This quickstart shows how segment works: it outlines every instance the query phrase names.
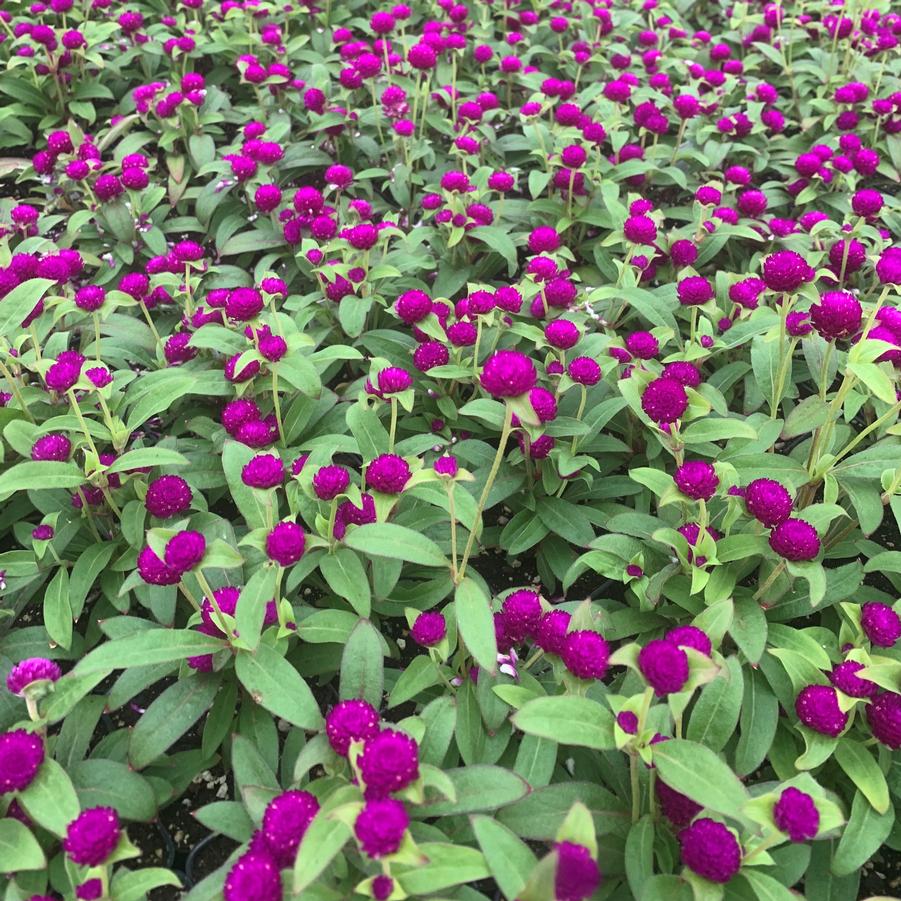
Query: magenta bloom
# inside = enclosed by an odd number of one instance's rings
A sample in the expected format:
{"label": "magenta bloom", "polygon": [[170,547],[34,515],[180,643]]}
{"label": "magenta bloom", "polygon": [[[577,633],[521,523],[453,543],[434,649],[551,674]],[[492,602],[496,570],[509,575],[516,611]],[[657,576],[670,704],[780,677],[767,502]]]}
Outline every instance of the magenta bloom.
{"label": "magenta bloom", "polygon": [[568,630],[571,619],[571,614],[563,610],[551,610],[543,615],[539,621],[535,636],[535,644],[547,653],[562,655],[566,644]]}
{"label": "magenta bloom", "polygon": [[561,245],[561,240],[559,235],[554,228],[547,226],[539,226],[530,233],[528,241],[528,246],[531,253],[536,254],[550,253],[558,249]]}
{"label": "magenta bloom", "polygon": [[365,785],[365,798],[370,799],[379,799],[404,788],[416,780],[419,776],[418,746],[414,740],[403,732],[387,729],[366,741],[363,751],[357,761],[362,779]]}
{"label": "magenta bloom", "polygon": [[710,638],[703,630],[691,625],[684,625],[669,630],[665,635],[665,639],[680,648],[691,648],[709,657],[712,651],[712,646]]}
{"label": "magenta bloom", "polygon": [[739,871],[741,864],[741,848],[733,833],[723,824],[708,818],[702,818],[695,821],[678,835],[683,864],[695,873],[713,882],[723,884],[729,882]]}
{"label": "magenta bloom", "polygon": [[852,337],[859,330],[862,320],[862,308],[860,302],[849,293],[841,291],[833,291],[822,294],[819,303],[811,306],[810,311],[811,322],[815,330],[826,340],[835,340]]}
{"label": "magenta bloom", "polygon": [[394,854],[399,849],[409,824],[409,818],[403,803],[393,799],[368,800],[358,815],[354,825],[354,831],[363,851],[370,857],[377,859],[386,855]]}
{"label": "magenta bloom", "polygon": [[773,291],[788,293],[794,292],[804,283],[811,280],[814,273],[802,256],[793,251],[783,250],[770,255],[765,259],[763,269],[763,280],[768,288]]}
{"label": "magenta bloom", "polygon": [[586,679],[602,679],[607,671],[609,663],[609,647],[603,636],[592,630],[577,630],[567,634],[562,654],[563,663],[571,673],[579,678]]}
{"label": "magenta bloom", "polygon": [[864,664],[855,661],[847,660],[835,666],[829,675],[829,679],[835,687],[850,697],[857,698],[873,698],[879,691],[879,685],[856,674],[864,668]]}
{"label": "magenta bloom", "polygon": [[268,556],[282,567],[290,566],[298,562],[303,554],[305,546],[305,536],[302,528],[295,522],[286,521],[278,523],[269,533],[266,538],[266,552]]}
{"label": "magenta bloom", "polygon": [[171,569],[181,574],[192,569],[202,561],[206,548],[206,543],[203,535],[197,531],[183,530],[175,535],[167,542],[165,550],[165,564]]}
{"label": "magenta bloom", "polygon": [[283,894],[281,877],[278,864],[269,854],[256,851],[251,851],[239,857],[228,873],[223,886],[223,896],[226,901],[281,901]]}
{"label": "magenta bloom", "polygon": [[572,348],[578,341],[580,337],[580,333],[578,328],[572,321],[565,319],[556,319],[547,323],[544,329],[545,338],[551,346],[563,350]]}
{"label": "magenta bloom", "polygon": [[343,493],[347,488],[350,482],[350,474],[346,468],[335,465],[320,467],[314,475],[312,483],[313,490],[319,500],[330,501]]}
{"label": "magenta bloom", "polygon": [[515,643],[523,641],[526,637],[533,637],[542,615],[542,611],[538,592],[526,590],[520,590],[512,593],[504,600],[501,611],[504,621],[505,632],[511,641]]}
{"label": "magenta bloom", "polygon": [[658,423],[673,423],[683,415],[688,406],[688,398],[682,383],[671,378],[663,377],[651,381],[645,389],[641,399],[642,408],[649,418]]}
{"label": "magenta bloom", "polygon": [[874,737],[889,748],[893,750],[901,749],[901,694],[885,691],[869,703],[866,710],[867,719]]}
{"label": "magenta bloom", "polygon": [[193,498],[192,491],[184,479],[175,475],[165,475],[150,483],[144,502],[147,509],[152,515],[158,518],[171,518],[188,509]]}
{"label": "magenta bloom", "polygon": [[782,792],[774,807],[773,814],[776,825],[783,833],[787,834],[792,842],[802,842],[812,840],[818,832],[820,819],[819,812],[811,796],[793,787],[789,787]]}
{"label": "magenta bloom", "polygon": [[658,695],[664,695],[680,691],[688,679],[689,667],[687,656],[682,648],[664,639],[656,639],[647,643],[641,650],[638,657],[638,665],[642,674]]}
{"label": "magenta bloom", "polygon": [[901,248],[895,247],[888,247],[881,255],[875,267],[877,276],[881,284],[901,284]]}
{"label": "magenta bloom", "polygon": [[176,585],[180,581],[181,572],[165,564],[149,547],[143,548],[138,557],[137,565],[140,576],[146,583],[156,585]]}
{"label": "magenta bloom", "polygon": [[707,279],[701,276],[689,276],[677,282],[677,296],[680,303],[685,306],[691,306],[702,305],[714,297],[713,287]]}
{"label": "magenta bloom", "polygon": [[7,677],[6,684],[8,691],[17,696],[22,697],[28,686],[36,682],[56,682],[61,676],[61,669],[55,662],[46,658],[35,657],[25,659],[14,665]]}
{"label": "magenta bloom", "polygon": [[748,513],[764,525],[771,528],[780,524],[790,517],[793,505],[792,497],[782,484],[772,479],[761,478],[751,481],[745,491],[745,504]]}
{"label": "magenta bloom", "polygon": [[509,350],[501,350],[493,353],[483,365],[480,381],[483,388],[494,397],[515,397],[527,392],[536,384],[537,376],[534,364],[531,359],[521,352]]}
{"label": "magenta bloom", "polygon": [[602,376],[602,371],[600,366],[594,359],[584,356],[573,358],[568,367],[567,373],[571,379],[575,382],[585,386],[592,386],[598,383]]}
{"label": "magenta bloom", "polygon": [[901,635],[901,619],[890,606],[879,602],[869,602],[862,605],[861,610],[861,626],[867,637],[873,645],[886,648],[893,647]]}
{"label": "magenta bloom", "polygon": [[62,843],[63,849],[74,863],[85,866],[97,866],[103,863],[117,847],[120,836],[120,829],[117,811],[109,807],[93,807],[84,811],[68,825],[66,836]]}
{"label": "magenta bloom", "polygon": [[71,454],[72,444],[69,438],[62,434],[53,433],[41,437],[37,439],[31,449],[31,459],[35,461],[57,461],[64,462],[68,460]]}
{"label": "magenta bloom", "polygon": [[802,689],[795,701],[795,710],[802,724],[815,731],[830,737],[837,737],[847,727],[848,715],[839,708],[836,689],[830,686],[810,685]]}
{"label": "magenta bloom", "polygon": [[274,454],[257,454],[244,465],[241,474],[242,482],[249,487],[261,489],[270,489],[283,483],[285,475],[285,468],[281,458]]}
{"label": "magenta bloom", "polygon": [[458,462],[455,456],[449,455],[445,455],[435,460],[433,466],[435,472],[439,475],[448,478],[454,478],[458,472]]}
{"label": "magenta bloom", "polygon": [[556,845],[556,861],[554,895],[557,901],[582,901],[594,894],[601,881],[601,874],[597,863],[592,857],[588,848],[571,842],[562,842]]}
{"label": "magenta bloom", "polygon": [[776,526],[770,534],[769,543],[771,548],[780,556],[787,560],[796,562],[810,560],[816,557],[820,549],[820,540],[814,527],[805,521],[798,519],[787,519]]}
{"label": "magenta bloom", "polygon": [[370,462],[366,470],[366,479],[369,485],[375,490],[385,494],[400,494],[411,477],[411,471],[409,465],[402,457],[394,454],[382,454]]}
{"label": "magenta bloom", "polygon": [[627,218],[624,224],[624,234],[627,240],[632,243],[642,245],[653,245],[657,237],[657,229],[653,219],[645,215],[635,215]]}
{"label": "magenta bloom", "polygon": [[268,849],[280,867],[292,866],[300,841],[320,807],[318,800],[310,792],[298,790],[290,790],[274,798],[266,807],[262,823],[262,834]]}
{"label": "magenta bloom", "polygon": [[656,793],[663,813],[674,826],[681,827],[686,827],[703,808],[686,796],[665,784],[658,776],[656,783]]}
{"label": "magenta bloom", "polygon": [[36,776],[45,758],[45,750],[43,740],[38,734],[20,729],[0,734],[0,793],[23,790],[29,786]]}
{"label": "magenta bloom", "polygon": [[397,300],[394,308],[399,318],[407,324],[412,325],[425,319],[432,310],[432,300],[425,292],[414,289],[403,293]]}
{"label": "magenta bloom", "polygon": [[379,714],[367,701],[359,699],[351,699],[338,702],[326,716],[326,735],[334,751],[341,756],[347,756],[351,741],[365,741],[375,737],[379,732]]}
{"label": "magenta bloom", "polygon": [[437,645],[446,636],[446,623],[444,615],[439,612],[428,611],[419,614],[413,624],[411,631],[411,636],[418,645],[425,647],[431,647]]}
{"label": "magenta bloom", "polygon": [[694,500],[710,500],[715,493],[719,484],[719,480],[712,465],[703,461],[689,461],[682,464],[676,471],[674,475],[674,482],[681,493]]}

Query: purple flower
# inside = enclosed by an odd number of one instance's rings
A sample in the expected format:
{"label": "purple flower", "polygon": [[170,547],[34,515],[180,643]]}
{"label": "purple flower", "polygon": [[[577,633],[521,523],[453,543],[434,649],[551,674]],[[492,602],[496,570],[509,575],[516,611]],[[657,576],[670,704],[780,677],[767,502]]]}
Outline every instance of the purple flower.
{"label": "purple flower", "polygon": [[633,711],[621,711],[616,718],[617,725],[627,734],[636,736],[639,723],[638,717]]}
{"label": "purple flower", "polygon": [[579,341],[580,335],[578,327],[572,322],[566,319],[556,319],[547,323],[544,329],[545,337],[549,344],[555,348],[564,350],[572,348]]}
{"label": "purple flower", "polygon": [[137,564],[139,573],[144,582],[154,585],[176,585],[180,581],[181,572],[166,565],[149,546],[142,549],[138,557]]}
{"label": "purple flower", "polygon": [[285,475],[285,467],[280,457],[274,454],[257,454],[248,461],[242,469],[241,474],[242,482],[249,487],[261,489],[270,489],[283,483]]}
{"label": "purple flower", "polygon": [[672,378],[663,377],[652,380],[647,386],[642,394],[641,403],[642,408],[649,418],[658,423],[672,423],[679,419],[684,413],[688,406],[688,397],[682,384]]}
{"label": "purple flower", "polygon": [[[224,586],[213,590],[214,600],[223,614],[234,616],[240,596],[240,588],[233,586]],[[222,635],[218,622],[218,618],[214,605],[208,597],[204,597],[201,603],[201,617],[203,625],[202,631],[207,631],[207,634]]]}
{"label": "purple flower", "polygon": [[512,593],[504,600],[501,611],[504,622],[505,632],[511,642],[518,643],[529,637],[533,637],[542,615],[539,593],[528,590],[520,590]]}
{"label": "purple flower", "polygon": [[395,853],[399,849],[409,824],[409,818],[403,804],[399,801],[392,799],[368,800],[354,822],[354,831],[363,851],[371,858],[378,858]]}
{"label": "purple flower", "polygon": [[192,491],[184,479],[175,475],[164,475],[150,483],[144,500],[145,506],[149,513],[158,518],[171,518],[187,510],[193,499]]}
{"label": "purple flower", "polygon": [[320,500],[329,501],[337,497],[346,490],[350,482],[350,474],[346,468],[336,465],[320,467],[314,475],[312,482],[313,491]]}
{"label": "purple flower", "polygon": [[412,377],[408,371],[398,367],[389,367],[378,372],[377,380],[378,390],[384,394],[389,394],[399,393],[408,390],[412,385]]}
{"label": "purple flower", "polygon": [[665,635],[665,639],[678,647],[685,648],[691,648],[709,657],[712,651],[712,646],[710,638],[703,630],[691,625],[684,625],[669,630]]}
{"label": "purple flower", "polygon": [[609,647],[603,636],[592,630],[576,630],[567,634],[565,644],[561,655],[565,666],[574,675],[582,679],[602,679],[607,672],[609,657]]}
{"label": "purple flower", "polygon": [[549,422],[555,419],[557,415],[557,403],[555,395],[543,387],[537,386],[530,390],[529,395],[530,404],[541,423]]}
{"label": "purple flower", "polygon": [[566,644],[567,634],[572,614],[563,610],[552,610],[542,615],[535,633],[535,644],[547,653],[562,655]]}
{"label": "purple flower", "polygon": [[682,648],[664,639],[656,639],[647,643],[641,650],[638,656],[638,665],[642,674],[658,695],[663,695],[680,691],[688,679],[689,667],[687,656]]}
{"label": "purple flower", "polygon": [[359,699],[351,699],[338,702],[326,716],[326,734],[333,750],[342,757],[347,755],[351,742],[356,741],[365,741],[375,737],[379,732],[379,714],[367,701]]}
{"label": "purple flower", "polygon": [[875,267],[877,276],[881,284],[901,284],[901,248],[895,247],[888,247],[881,255]]}
{"label": "purple flower", "polygon": [[244,288],[236,288],[229,292],[225,306],[227,317],[240,321],[248,321],[254,318],[261,312],[265,305],[262,295],[256,289],[243,287]]}
{"label": "purple flower", "polygon": [[788,335],[792,337],[802,337],[811,333],[813,326],[809,319],[809,313],[806,311],[796,311],[789,313],[786,317],[786,330]]}
{"label": "purple flower", "polygon": [[69,823],[66,836],[62,843],[62,847],[74,863],[85,866],[97,866],[103,863],[117,847],[120,836],[120,829],[117,811],[113,808],[98,806],[83,811],[76,819]]}
{"label": "purple flower", "polygon": [[386,901],[394,891],[394,880],[389,876],[383,874],[375,877],[372,884],[372,891],[375,901]]}
{"label": "purple flower", "polygon": [[438,341],[426,341],[419,345],[414,352],[413,357],[413,362],[415,367],[422,372],[426,372],[435,367],[447,364],[450,358],[449,352],[446,346]]}
{"label": "purple flower", "polygon": [[458,462],[455,456],[449,455],[445,455],[436,459],[433,465],[436,473],[441,476],[448,478],[453,478],[457,475],[458,469]]}
{"label": "purple flower", "polygon": [[812,305],[810,309],[811,322],[815,330],[826,340],[834,340],[851,337],[859,330],[862,319],[862,308],[860,302],[849,293],[840,291],[832,291],[821,295],[819,304]]}
{"label": "purple flower", "polygon": [[602,371],[600,366],[593,358],[582,356],[573,359],[568,366],[567,373],[571,379],[575,382],[585,386],[593,386],[602,378]]}
{"label": "purple flower", "polygon": [[22,697],[29,686],[36,682],[56,682],[61,676],[61,669],[55,662],[46,658],[36,657],[25,659],[14,665],[7,677],[6,684],[8,691],[17,696]]}
{"label": "purple flower", "polygon": [[663,377],[674,380],[679,383],[684,387],[696,388],[700,386],[702,380],[701,373],[695,365],[686,361],[675,361],[665,365],[663,371]]}
{"label": "purple flower", "polygon": [[411,630],[411,636],[416,643],[424,647],[432,647],[441,642],[446,633],[446,624],[444,615],[439,612],[428,611],[418,614]]}
{"label": "purple flower", "polygon": [[370,799],[378,799],[405,788],[419,777],[418,747],[415,741],[403,732],[387,729],[365,742],[364,749],[357,761],[361,777],[365,785],[365,798]]}
{"label": "purple flower", "polygon": [[763,271],[763,280],[768,288],[773,291],[787,293],[795,292],[802,284],[812,279],[814,273],[802,256],[794,251],[782,250],[772,254],[764,260]]}
{"label": "purple flower", "polygon": [[550,253],[558,249],[561,245],[561,240],[559,234],[554,228],[547,226],[539,226],[530,233],[528,240],[528,246],[531,253],[536,254]]}
{"label": "purple flower", "polygon": [[519,396],[527,392],[535,385],[537,375],[533,361],[524,354],[517,351],[501,350],[492,354],[484,364],[480,379],[482,387],[494,397],[512,397]]}
{"label": "purple flower", "polygon": [[72,444],[69,438],[62,434],[53,433],[41,437],[36,440],[31,449],[31,459],[35,461],[57,461],[64,462],[68,460],[71,454]]}
{"label": "purple flower", "polygon": [[677,284],[677,296],[680,303],[684,306],[694,306],[706,303],[714,297],[713,287],[707,279],[701,276],[689,276],[680,280]]}
{"label": "purple flower", "polygon": [[901,619],[890,606],[879,602],[867,602],[861,606],[861,626],[867,637],[873,645],[886,648],[893,647],[901,635]]}
{"label": "purple flower", "polygon": [[674,475],[674,482],[681,493],[694,500],[710,500],[715,493],[719,484],[719,480],[712,465],[703,461],[689,461],[682,464],[676,471]]}
{"label": "purple flower", "polygon": [[27,788],[35,778],[45,758],[44,742],[38,734],[20,729],[0,734],[0,793],[7,793],[13,791],[21,791]]}
{"label": "purple flower", "polygon": [[796,519],[787,519],[776,526],[770,534],[769,541],[770,547],[780,556],[787,560],[796,562],[810,560],[816,557],[820,549],[820,541],[815,528],[804,520]]}
{"label": "purple flower", "polygon": [[663,813],[674,826],[681,827],[687,826],[703,808],[688,797],[665,784],[658,776],[656,783],[656,793]]}
{"label": "purple flower", "polygon": [[554,896],[557,901],[582,901],[594,894],[601,881],[601,872],[587,847],[567,841],[556,844],[556,863],[554,889]]}
{"label": "purple flower", "polygon": [[645,215],[635,215],[627,218],[624,224],[624,234],[627,240],[632,243],[642,245],[653,245],[657,237],[657,229],[653,219]]}
{"label": "purple flower", "polygon": [[394,454],[382,454],[368,464],[365,475],[368,483],[375,490],[385,494],[400,494],[411,477],[411,471],[409,466],[403,458]]}
{"label": "purple flower", "polygon": [[837,690],[831,686],[817,685],[809,685],[802,689],[795,700],[795,710],[802,724],[815,731],[830,737],[837,737],[847,727],[848,715],[839,708]]}
{"label": "purple flower", "polygon": [[803,842],[814,839],[819,829],[820,816],[814,801],[811,796],[793,787],[789,787],[782,792],[773,809],[773,814],[776,825],[783,833],[787,834],[792,842]]}
{"label": "purple flower", "polygon": [[695,873],[713,882],[723,884],[729,882],[739,871],[741,864],[741,848],[733,833],[723,824],[708,818],[702,818],[695,821],[678,835],[683,864]]}
{"label": "purple flower", "polygon": [[76,898],[80,901],[95,901],[103,896],[103,883],[101,879],[97,878],[93,878],[82,883],[76,887]]}
{"label": "purple flower", "polygon": [[887,691],[879,695],[867,705],[866,714],[873,736],[884,745],[893,750],[901,749],[901,694]]}
{"label": "purple flower", "polygon": [[658,355],[660,350],[659,343],[655,336],[649,332],[641,331],[627,335],[625,342],[626,350],[633,356],[644,360],[653,359]]}
{"label": "purple flower", "polygon": [[296,522],[286,521],[277,524],[268,534],[266,538],[266,552],[268,557],[283,567],[291,566],[299,561],[303,554],[305,546],[305,536],[301,527]]}
{"label": "purple flower", "polygon": [[199,532],[188,530],[184,530],[171,537],[165,546],[165,564],[171,569],[181,574],[192,569],[202,561],[206,548],[206,542],[204,536]]}
{"label": "purple flower", "polygon": [[291,790],[283,793],[272,800],[266,807],[262,822],[262,833],[267,847],[280,867],[286,867],[293,864],[300,841],[320,807],[318,800],[309,791]]}
{"label": "purple flower", "polygon": [[762,478],[751,481],[745,490],[745,504],[748,513],[768,528],[772,528],[785,521],[790,517],[793,505],[792,497],[782,484],[772,479]]}
{"label": "purple flower", "polygon": [[238,859],[228,872],[223,887],[223,896],[226,901],[281,901],[283,894],[282,883],[278,865],[269,854],[256,851],[246,853]]}
{"label": "purple flower", "polygon": [[432,310],[432,300],[425,292],[414,289],[403,293],[395,303],[394,309],[399,318],[408,325],[412,325],[425,319]]}
{"label": "purple flower", "polygon": [[856,674],[864,668],[864,664],[855,661],[847,660],[835,666],[829,675],[829,679],[835,687],[850,697],[857,698],[872,698],[879,692],[879,685]]}

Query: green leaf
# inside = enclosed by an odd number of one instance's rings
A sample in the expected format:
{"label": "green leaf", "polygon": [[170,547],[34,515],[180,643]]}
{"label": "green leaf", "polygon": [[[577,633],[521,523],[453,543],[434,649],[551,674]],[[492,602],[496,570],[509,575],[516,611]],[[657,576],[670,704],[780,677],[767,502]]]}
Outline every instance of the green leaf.
{"label": "green leaf", "polygon": [[45,856],[39,844],[27,827],[17,820],[7,817],[0,820],[0,871],[7,873],[13,873],[23,871],[43,870],[47,864]]}
{"label": "green leaf", "polygon": [[773,877],[752,867],[747,867],[741,872],[741,877],[750,887],[759,901],[797,901],[799,896]]}
{"label": "green leaf", "polygon": [[78,675],[183,660],[188,657],[214,653],[224,647],[223,641],[191,629],[180,630],[160,629],[149,629],[100,645],[79,662],[75,670]]}
{"label": "green leaf", "polygon": [[282,247],[285,243],[283,236],[275,233],[266,233],[259,230],[247,230],[229,238],[220,249],[220,256],[236,255],[249,252],[258,253],[263,250],[267,250]]}
{"label": "green leaf", "polygon": [[895,818],[895,813],[891,807],[883,814],[877,813],[861,792],[856,792],[852,804],[851,814],[834,854],[831,871],[838,876],[846,876],[859,869],[883,844],[891,831]]}
{"label": "green leaf", "polygon": [[266,528],[270,522],[267,505],[275,503],[272,493],[248,487],[243,481],[241,474],[243,468],[255,454],[254,450],[236,441],[225,441],[222,454],[222,467],[233,499],[249,528],[256,529]]}
{"label": "green leaf", "polygon": [[219,686],[219,676],[203,674],[195,674],[179,680],[171,685],[153,701],[138,721],[131,733],[129,744],[129,763],[136,769],[141,769],[154,761],[195,724],[211,705]]}
{"label": "green leaf", "polygon": [[320,561],[320,571],[331,589],[339,596],[347,600],[360,617],[368,617],[371,609],[371,592],[369,582],[364,567],[356,553],[347,547],[338,547],[334,554],[325,554]]}
{"label": "green leaf", "polygon": [[147,867],[137,870],[117,869],[111,885],[111,895],[112,901],[143,901],[153,889],[169,886],[181,889],[182,883],[178,876],[170,870],[158,867]]}
{"label": "green leaf", "polygon": [[686,795],[697,803],[715,812],[738,819],[748,798],[747,790],[728,766],[715,752],[704,746],[687,740],[676,739],[654,745],[653,759],[662,780],[670,787]]}
{"label": "green leaf", "polygon": [[512,720],[515,727],[523,732],[558,742],[559,744],[603,750],[613,749],[615,745],[613,726],[613,715],[596,701],[587,698],[569,695],[548,697],[540,697],[529,701],[513,715]]}
{"label": "green leaf", "polygon": [[317,611],[304,618],[298,623],[297,634],[302,641],[312,644],[334,643],[344,645],[358,622],[358,617],[347,611],[330,609]]}
{"label": "green leaf", "polygon": [[491,874],[505,898],[512,899],[519,897],[536,862],[535,856],[529,847],[509,829],[492,818],[482,815],[476,815],[471,818],[472,827],[477,841],[484,855]]}
{"label": "green leaf", "polygon": [[68,571],[63,568],[59,568],[45,591],[43,607],[44,624],[48,634],[54,642],[67,650],[71,647],[73,631],[73,614],[70,604]]}
{"label": "green leaf", "polygon": [[75,789],[70,778],[60,764],[48,757],[43,763],[36,777],[25,790],[19,793],[18,799],[30,818],[39,825],[58,836],[64,836],[69,823],[79,815],[80,808]]}
{"label": "green leaf", "polygon": [[868,749],[853,739],[840,738],[834,752],[836,760],[847,775],[879,815],[885,814],[890,807],[889,789],[885,776]]}
{"label": "green leaf", "polygon": [[[783,362],[783,355],[780,351],[780,342],[771,337],[759,335],[752,339],[751,346],[751,360],[754,376],[760,391],[769,403],[772,411],[777,409],[782,398],[775,396],[779,379],[779,372]],[[782,386],[791,384],[791,361]]]}
{"label": "green leaf", "polygon": [[551,496],[542,498],[537,502],[536,512],[543,524],[553,533],[578,546],[586,547],[594,540],[595,534],[591,521],[583,509],[561,498]]}
{"label": "green leaf", "polygon": [[268,711],[303,729],[315,730],[321,728],[322,720],[318,705],[308,685],[289,661],[268,644],[261,643],[254,652],[240,651],[237,656],[235,666],[238,679],[254,700]]}
{"label": "green leaf", "polygon": [[364,460],[371,460],[388,451],[389,434],[381,423],[375,410],[359,402],[348,406],[345,416],[347,424],[356,440],[360,453]]}
{"label": "green leaf", "polygon": [[416,808],[415,815],[430,818],[495,810],[514,803],[527,795],[530,789],[524,779],[504,767],[476,764],[471,766],[445,770],[445,774],[454,785],[456,799],[452,801],[441,798],[427,800]]}
{"label": "green leaf", "polygon": [[51,287],[55,284],[54,280],[42,278],[31,278],[16,286],[4,296],[0,309],[0,337],[9,338],[21,330],[22,323],[29,315]]}
{"label": "green leaf", "polygon": [[769,686],[764,676],[759,672],[749,668],[744,670],[744,692],[740,718],[740,733],[735,752],[735,770],[741,776],[746,776],[756,770],[764,760],[770,748],[777,729],[779,716],[779,703]]}
{"label": "green leaf", "polygon": [[436,664],[429,656],[419,655],[412,660],[404,669],[391,690],[387,705],[389,709],[398,706],[415,697],[423,691],[440,682],[440,675]]}
{"label": "green leaf", "polygon": [[115,808],[123,819],[149,822],[155,818],[157,813],[156,797],[149,781],[130,769],[126,764],[117,761],[97,758],[89,758],[78,763],[71,769],[72,780],[83,810],[95,806],[107,806]]}
{"label": "green leaf", "polygon": [[74,463],[47,461],[26,461],[13,465],[0,476],[0,496],[4,496],[20,490],[51,489],[65,489],[78,487],[85,482],[85,476]]}
{"label": "green leaf", "polygon": [[373,523],[355,527],[348,531],[345,542],[348,547],[368,555],[400,560],[419,565],[433,567],[448,567],[449,563],[438,545],[430,539],[412,529],[392,523]]}
{"label": "green leaf", "polygon": [[106,473],[119,473],[138,468],[161,466],[184,466],[189,464],[189,460],[180,453],[167,448],[157,447],[147,447],[129,451],[119,457],[106,469]]}
{"label": "green leaf", "polygon": [[733,656],[727,659],[725,668],[710,682],[704,686],[693,708],[686,735],[687,739],[701,743],[714,751],[721,751],[726,745],[735,730],[741,710],[744,688],[742,667],[737,657]]}
{"label": "green leaf", "polygon": [[345,646],[341,661],[339,693],[341,699],[364,698],[377,709],[381,706],[384,683],[384,667],[383,652],[379,634],[370,621],[361,618],[352,632]]}
{"label": "green leaf", "polygon": [[654,823],[651,815],[646,815],[632,825],[627,838],[625,848],[625,868],[628,885],[635,898],[641,898],[644,885],[654,874],[653,864],[654,832]]}
{"label": "green leaf", "polygon": [[429,842],[418,845],[418,849],[425,857],[427,862],[411,870],[398,873],[396,877],[402,889],[409,895],[427,895],[452,886],[475,882],[490,877],[490,871],[484,856],[479,850],[463,845]]}
{"label": "green leaf", "polygon": [[97,544],[91,544],[79,557],[72,568],[69,583],[69,601],[73,615],[76,619],[81,615],[88,593],[96,580],[105,569],[116,550],[116,544],[112,542],[104,542]]}
{"label": "green leaf", "polygon": [[293,888],[296,896],[313,883],[342,849],[352,834],[351,827],[341,820],[329,818],[328,812],[320,811],[313,819],[301,840],[294,866],[293,877]]}
{"label": "green leaf", "polygon": [[497,661],[497,645],[492,611],[489,598],[479,583],[470,578],[464,578],[455,591],[455,610],[458,633],[469,652],[480,666],[489,673],[496,673]]}
{"label": "green leaf", "polygon": [[686,444],[695,444],[739,438],[754,439],[758,437],[757,430],[745,420],[741,419],[709,418],[709,417],[691,423],[685,430],[682,436]]}
{"label": "green leaf", "polygon": [[517,249],[508,231],[500,226],[481,226],[469,232],[469,237],[481,241],[504,258],[508,265],[508,274],[512,276],[517,267]]}

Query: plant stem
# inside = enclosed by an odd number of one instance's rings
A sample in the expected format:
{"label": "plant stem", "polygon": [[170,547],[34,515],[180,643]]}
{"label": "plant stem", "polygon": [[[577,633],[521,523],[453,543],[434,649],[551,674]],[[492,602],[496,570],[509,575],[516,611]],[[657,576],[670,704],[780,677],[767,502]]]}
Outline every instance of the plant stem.
{"label": "plant stem", "polygon": [[2,361],[0,361],[0,373],[9,383],[13,394],[22,411],[28,420],[33,423],[36,422],[34,418],[25,402],[20,389],[18,381]]}
{"label": "plant stem", "polygon": [[512,427],[512,407],[507,403],[505,411],[505,417],[497,450],[493,463],[478,503],[472,529],[465,547],[460,566],[454,584],[460,584],[464,578],[466,567],[474,545],[476,534],[487,499],[500,467]]}
{"label": "plant stem", "polygon": [[630,780],[632,800],[632,822],[635,823],[640,819],[641,804],[639,774],[638,766],[639,762],[638,754],[630,754]]}
{"label": "plant stem", "polygon": [[454,492],[455,490],[455,482],[449,479],[447,483],[448,503],[448,509],[450,521],[450,531],[451,553],[452,561],[451,572],[452,580],[456,583],[457,571],[457,535]]}
{"label": "plant stem", "polygon": [[392,395],[389,400],[390,408],[390,422],[389,443],[388,452],[393,454],[395,445],[398,410],[397,412],[397,400],[396,396]]}

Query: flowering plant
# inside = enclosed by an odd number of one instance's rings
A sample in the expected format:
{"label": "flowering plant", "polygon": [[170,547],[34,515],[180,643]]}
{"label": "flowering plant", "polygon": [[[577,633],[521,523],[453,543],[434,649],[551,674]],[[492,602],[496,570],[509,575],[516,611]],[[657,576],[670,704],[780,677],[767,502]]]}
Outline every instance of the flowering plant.
{"label": "flowering plant", "polygon": [[0,862],[6,899],[187,897],[190,901],[439,897],[458,901],[636,899],[853,899],[872,890],[863,867],[901,849],[896,751],[901,747],[901,552],[895,549],[901,514],[901,218],[896,187],[901,175],[901,16],[886,3],[621,0],[399,4],[185,0],[175,4],[7,0],[0,8],[0,178],[0,498],[3,502],[0,740]]}

